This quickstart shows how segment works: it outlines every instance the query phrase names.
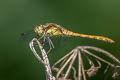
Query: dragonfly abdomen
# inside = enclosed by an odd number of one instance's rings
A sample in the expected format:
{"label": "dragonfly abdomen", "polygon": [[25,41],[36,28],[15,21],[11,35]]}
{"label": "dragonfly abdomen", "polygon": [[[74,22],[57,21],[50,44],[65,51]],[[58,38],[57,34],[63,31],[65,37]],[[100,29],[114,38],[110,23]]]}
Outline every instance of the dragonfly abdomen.
{"label": "dragonfly abdomen", "polygon": [[111,39],[110,38],[101,36],[89,35],[77,33],[67,30],[64,30],[63,33],[64,35],[69,36],[74,36],[86,38],[94,39],[103,41],[111,43],[113,43],[115,42]]}

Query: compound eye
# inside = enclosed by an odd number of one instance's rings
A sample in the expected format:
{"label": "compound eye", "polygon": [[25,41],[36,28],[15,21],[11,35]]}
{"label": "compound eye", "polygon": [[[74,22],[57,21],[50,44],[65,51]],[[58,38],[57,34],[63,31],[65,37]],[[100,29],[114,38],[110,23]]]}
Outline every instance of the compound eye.
{"label": "compound eye", "polygon": [[35,30],[39,30],[43,29],[43,25],[42,24],[38,24],[34,29]]}
{"label": "compound eye", "polygon": [[40,24],[39,24],[35,27],[40,30],[41,29],[43,29],[43,26]]}

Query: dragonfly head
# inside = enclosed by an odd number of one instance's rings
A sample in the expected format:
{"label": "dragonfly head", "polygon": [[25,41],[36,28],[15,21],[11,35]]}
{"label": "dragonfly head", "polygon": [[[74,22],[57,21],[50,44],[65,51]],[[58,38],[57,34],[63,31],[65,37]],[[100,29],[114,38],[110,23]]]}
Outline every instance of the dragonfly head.
{"label": "dragonfly head", "polygon": [[38,24],[34,29],[35,33],[40,36],[43,34],[44,30],[44,28],[42,24]]}

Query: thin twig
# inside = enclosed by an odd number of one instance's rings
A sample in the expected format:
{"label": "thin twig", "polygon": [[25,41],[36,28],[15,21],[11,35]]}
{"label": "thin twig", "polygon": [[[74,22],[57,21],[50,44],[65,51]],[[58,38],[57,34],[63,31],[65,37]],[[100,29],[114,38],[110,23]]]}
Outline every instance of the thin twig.
{"label": "thin twig", "polygon": [[74,55],[72,60],[71,61],[69,66],[64,77],[66,79],[70,71],[75,60],[76,59],[77,53],[74,54],[76,55]]}
{"label": "thin twig", "polygon": [[120,64],[120,60],[118,59],[110,53],[109,52],[99,48],[91,46],[79,46],[85,49],[89,49],[94,50],[98,52],[100,52],[109,57],[113,60],[119,64]]}
{"label": "thin twig", "polygon": [[83,80],[86,80],[86,78],[84,66],[83,61],[81,56],[81,52],[79,50],[78,53],[81,58],[80,59],[81,64],[82,68],[81,66],[82,70]]}
{"label": "thin twig", "polygon": [[99,57],[86,50],[84,49],[82,49],[84,52],[96,58],[97,59],[98,59],[103,62],[106,63],[112,67],[116,68],[115,67],[115,65],[107,61],[106,60]]}
{"label": "thin twig", "polygon": [[70,62],[74,55],[75,54],[72,54],[62,67],[61,67],[56,76],[56,78],[58,78],[60,74],[68,63]]}
{"label": "thin twig", "polygon": [[53,66],[53,69],[55,65],[56,65],[66,58],[74,52],[74,50],[73,50],[66,55],[60,59],[56,62],[55,63]]}
{"label": "thin twig", "polygon": [[82,78],[82,66],[81,57],[81,53],[79,51],[78,56],[78,80],[81,80]]}

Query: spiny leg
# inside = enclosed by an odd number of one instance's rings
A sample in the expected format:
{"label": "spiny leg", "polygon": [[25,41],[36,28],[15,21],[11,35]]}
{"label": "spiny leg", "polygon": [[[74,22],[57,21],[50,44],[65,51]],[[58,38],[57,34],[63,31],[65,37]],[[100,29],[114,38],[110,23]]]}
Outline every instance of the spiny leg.
{"label": "spiny leg", "polygon": [[54,44],[53,43],[49,37],[47,37],[47,38],[49,45],[50,48],[49,49],[47,52],[48,53],[54,48]]}
{"label": "spiny leg", "polygon": [[41,40],[41,39],[45,38],[46,33],[44,32],[46,31],[44,31],[40,38],[37,40]]}
{"label": "spiny leg", "polygon": [[43,41],[42,45],[44,46],[47,42],[48,44],[48,41],[46,37],[44,36],[42,41]]}
{"label": "spiny leg", "polygon": [[53,43],[49,37],[44,36],[44,34],[38,39],[39,41],[42,40],[43,41],[42,46],[43,46],[47,43],[48,43],[50,48],[49,49],[47,52],[48,53],[54,48],[54,44]]}
{"label": "spiny leg", "polygon": [[48,41],[46,38],[45,33],[44,31],[40,38],[38,38],[39,41],[43,41],[42,44],[43,47]]}

